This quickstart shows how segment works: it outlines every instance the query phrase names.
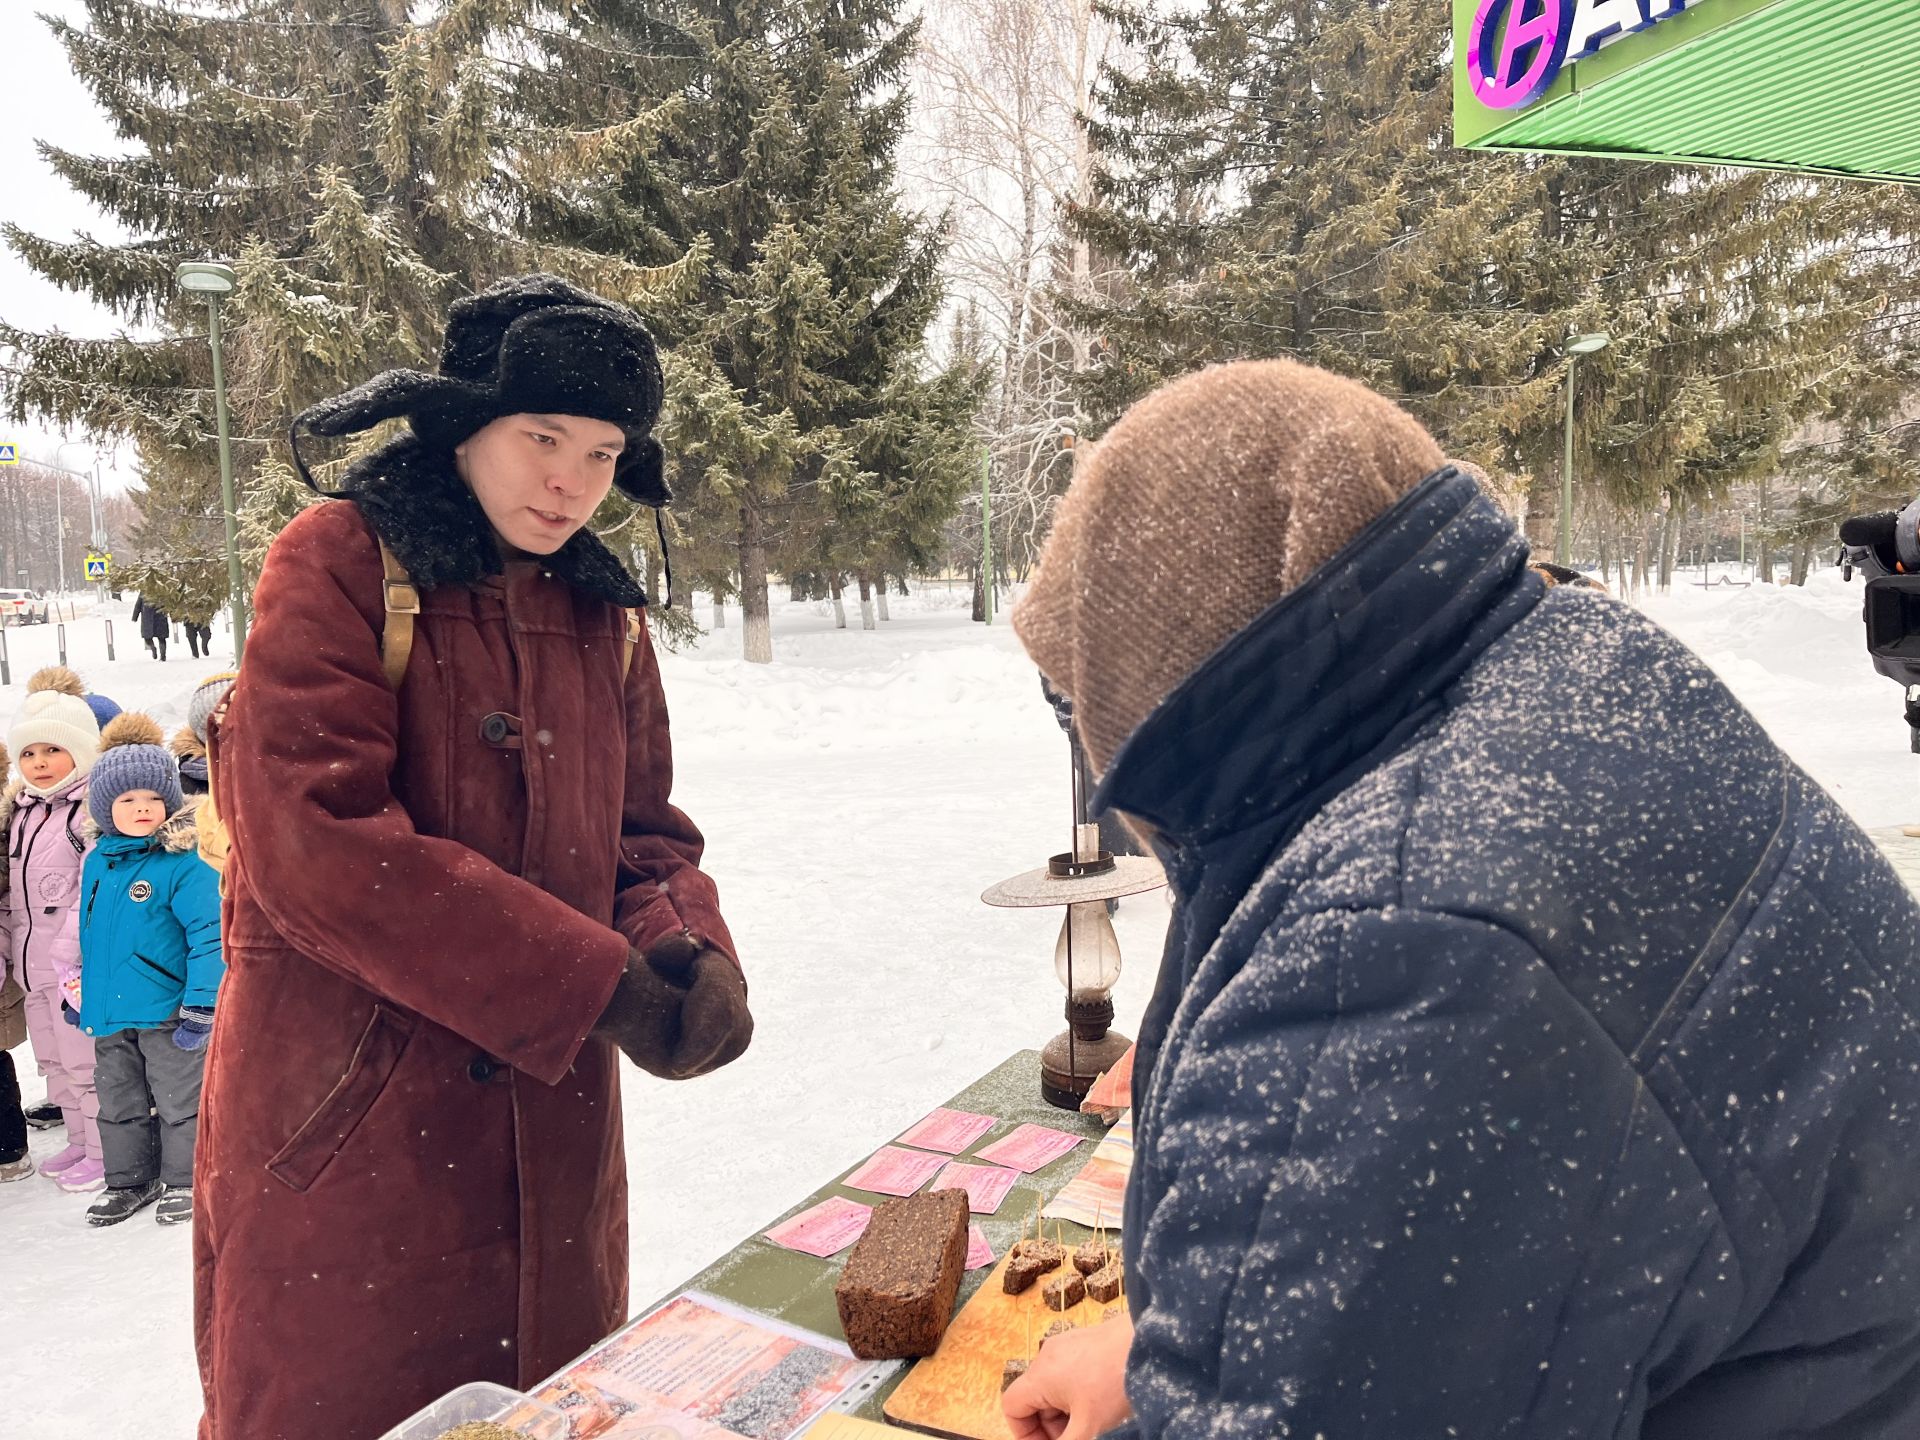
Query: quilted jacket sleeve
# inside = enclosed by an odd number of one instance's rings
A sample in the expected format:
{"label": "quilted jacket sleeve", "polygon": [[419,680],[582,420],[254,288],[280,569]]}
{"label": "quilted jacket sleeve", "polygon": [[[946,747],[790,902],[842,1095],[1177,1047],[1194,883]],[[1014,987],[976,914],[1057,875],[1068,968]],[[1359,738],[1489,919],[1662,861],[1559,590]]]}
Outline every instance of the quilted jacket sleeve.
{"label": "quilted jacket sleeve", "polygon": [[[1645,1405],[1644,1361],[1713,1225],[1681,1186],[1630,1183],[1685,1161],[1626,1060],[1520,938],[1478,921],[1405,909],[1319,914],[1269,931],[1199,1016],[1178,1054],[1167,1054],[1148,1100],[1155,1143],[1134,1191],[1151,1202],[1138,1233],[1137,1333],[1127,1378],[1136,1420],[1125,1434],[1169,1440],[1269,1440],[1276,1436],[1610,1436],[1640,1433],[1629,1415]],[[1646,1259],[1626,1280],[1607,1253],[1624,1223]]]}
{"label": "quilted jacket sleeve", "polygon": [[170,903],[175,918],[181,926],[185,938],[187,975],[181,1005],[192,1008],[213,1008],[225,970],[221,946],[221,900],[217,873],[201,859],[196,848],[177,857],[176,876]]}

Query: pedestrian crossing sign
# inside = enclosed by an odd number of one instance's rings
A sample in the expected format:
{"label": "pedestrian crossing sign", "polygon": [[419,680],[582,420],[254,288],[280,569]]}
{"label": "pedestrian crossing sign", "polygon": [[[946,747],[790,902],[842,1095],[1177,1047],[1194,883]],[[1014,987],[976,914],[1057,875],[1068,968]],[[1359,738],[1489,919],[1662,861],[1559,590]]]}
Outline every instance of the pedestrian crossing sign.
{"label": "pedestrian crossing sign", "polygon": [[17,465],[19,461],[19,454],[17,442],[8,442],[0,441],[0,465]]}
{"label": "pedestrian crossing sign", "polygon": [[88,581],[105,581],[110,574],[111,555],[89,553],[85,560],[85,576]]}

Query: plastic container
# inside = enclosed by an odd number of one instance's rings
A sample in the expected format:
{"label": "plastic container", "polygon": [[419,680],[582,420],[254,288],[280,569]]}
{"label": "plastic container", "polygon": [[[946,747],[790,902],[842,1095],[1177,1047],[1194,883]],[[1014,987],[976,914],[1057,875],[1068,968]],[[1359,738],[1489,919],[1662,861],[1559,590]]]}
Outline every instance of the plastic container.
{"label": "plastic container", "polygon": [[535,1417],[517,1422],[511,1427],[532,1440],[567,1440],[569,1426],[565,1415],[551,1407],[528,1399],[517,1391],[484,1381],[463,1385],[385,1434],[380,1440],[438,1440],[446,1431],[469,1421],[499,1420],[511,1410]]}

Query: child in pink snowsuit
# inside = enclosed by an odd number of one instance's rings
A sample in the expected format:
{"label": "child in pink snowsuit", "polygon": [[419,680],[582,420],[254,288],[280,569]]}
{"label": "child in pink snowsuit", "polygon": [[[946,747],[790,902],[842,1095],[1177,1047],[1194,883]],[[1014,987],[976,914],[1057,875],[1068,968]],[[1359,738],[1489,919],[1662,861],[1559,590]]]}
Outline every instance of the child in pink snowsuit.
{"label": "child in pink snowsuit", "polygon": [[6,837],[10,882],[2,918],[14,972],[26,989],[26,1010],[31,1045],[52,1101],[61,1108],[69,1145],[39,1169],[68,1191],[83,1192],[102,1189],[104,1176],[94,1078],[94,1042],[62,1015],[62,979],[79,973],[78,928],[71,923],[79,899],[81,868],[89,843],[85,828],[88,775],[98,755],[99,730],[77,675],[61,666],[38,672],[6,738],[22,777],[0,799],[0,831]]}

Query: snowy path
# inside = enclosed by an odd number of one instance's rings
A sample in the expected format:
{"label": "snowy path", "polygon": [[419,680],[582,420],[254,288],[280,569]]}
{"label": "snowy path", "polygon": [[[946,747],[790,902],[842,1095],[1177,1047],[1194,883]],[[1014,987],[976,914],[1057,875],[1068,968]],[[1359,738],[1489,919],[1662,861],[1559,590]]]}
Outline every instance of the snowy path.
{"label": "snowy path", "polygon": [[[976,898],[983,887],[1066,847],[1066,746],[1009,629],[970,625],[960,596],[935,592],[894,604],[896,619],[877,632],[835,631],[825,606],[775,605],[776,664],[751,668],[737,660],[737,628],[663,661],[679,760],[678,798],[709,834],[709,860],[750,975],[759,1027],[750,1055],[720,1076],[676,1087],[630,1072],[626,1089],[633,1198],[633,1299],[639,1305],[681,1280],[1017,1048],[1037,1045],[1059,1028],[1060,994],[1049,965],[1057,918],[987,910]],[[189,1312],[188,1238],[141,1221],[93,1232],[80,1219],[86,1203],[37,1178],[0,1190],[1,1372],[13,1378],[5,1432],[47,1440],[127,1434],[131,1414],[145,1434],[190,1437],[198,1409]],[[1678,589],[1647,609],[1703,654],[1799,760],[1869,826],[1920,818],[1920,758],[1908,756],[1898,686],[1871,673],[1861,641],[1859,590],[1824,572],[1807,591]],[[108,667],[97,620],[70,629],[72,661],[102,691],[175,724],[206,664],[178,658],[160,665],[124,642]],[[1128,1031],[1146,1002],[1166,911],[1151,895],[1123,905],[1117,923],[1128,967],[1116,1002]],[[52,659],[52,631],[9,631],[15,685],[0,690],[0,721],[13,715],[32,667]],[[30,1098],[40,1093],[25,1049],[15,1053]],[[59,1148],[58,1131],[35,1135],[37,1155]]]}

